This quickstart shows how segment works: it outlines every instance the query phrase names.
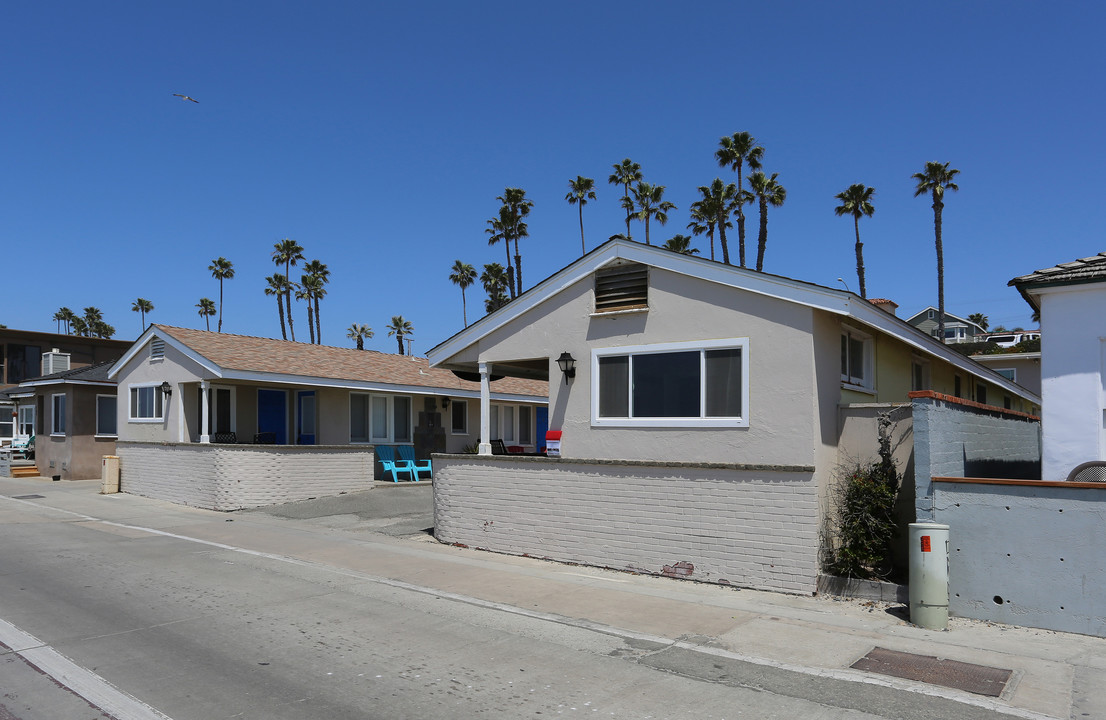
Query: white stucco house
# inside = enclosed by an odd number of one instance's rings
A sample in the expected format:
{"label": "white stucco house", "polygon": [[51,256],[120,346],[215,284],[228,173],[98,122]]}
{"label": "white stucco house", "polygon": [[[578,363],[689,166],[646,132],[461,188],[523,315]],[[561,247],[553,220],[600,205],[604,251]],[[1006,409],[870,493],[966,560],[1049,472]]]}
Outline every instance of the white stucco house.
{"label": "white stucco house", "polygon": [[1097,255],[1043,269],[1012,279],[1009,284],[1017,288],[1032,308],[1040,313],[1041,329],[1041,377],[1043,445],[1042,480],[1065,480],[1072,469],[1085,461],[1106,460],[1106,252]]}

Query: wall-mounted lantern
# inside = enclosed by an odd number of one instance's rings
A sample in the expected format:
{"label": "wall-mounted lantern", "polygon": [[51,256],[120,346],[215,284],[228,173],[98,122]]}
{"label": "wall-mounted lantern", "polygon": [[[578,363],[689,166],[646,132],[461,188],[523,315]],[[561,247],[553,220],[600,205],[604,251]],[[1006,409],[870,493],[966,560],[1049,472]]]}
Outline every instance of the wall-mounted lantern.
{"label": "wall-mounted lantern", "polygon": [[569,378],[574,378],[576,373],[575,368],[575,360],[568,351],[564,351],[557,360],[558,365],[565,376],[565,381],[567,386]]}
{"label": "wall-mounted lantern", "polygon": [[163,381],[159,388],[163,395],[167,396],[171,395],[172,391],[172,387],[168,381]]}

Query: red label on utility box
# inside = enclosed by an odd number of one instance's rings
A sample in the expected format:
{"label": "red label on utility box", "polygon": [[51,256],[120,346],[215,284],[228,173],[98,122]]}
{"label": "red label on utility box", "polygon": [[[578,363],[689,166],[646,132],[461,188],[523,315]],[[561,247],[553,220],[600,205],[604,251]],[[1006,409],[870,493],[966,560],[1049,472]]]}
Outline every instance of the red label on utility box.
{"label": "red label on utility box", "polygon": [[921,546],[921,551],[926,553],[931,552],[931,540],[930,536],[920,536]]}

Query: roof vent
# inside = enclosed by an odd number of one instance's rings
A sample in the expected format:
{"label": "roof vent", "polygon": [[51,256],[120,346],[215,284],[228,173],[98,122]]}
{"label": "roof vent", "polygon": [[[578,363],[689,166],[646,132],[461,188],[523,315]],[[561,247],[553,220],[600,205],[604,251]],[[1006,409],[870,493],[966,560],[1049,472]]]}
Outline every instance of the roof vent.
{"label": "roof vent", "polygon": [[602,269],[595,273],[595,312],[599,313],[633,309],[648,309],[648,267],[641,264],[627,264],[621,266]]}
{"label": "roof vent", "polygon": [[70,370],[70,353],[62,353],[59,349],[55,348],[49,352],[42,354],[41,361],[41,375],[47,375]]}
{"label": "roof vent", "polygon": [[165,351],[165,341],[159,338],[155,337],[150,341],[150,351],[149,360],[157,360],[164,359]]}

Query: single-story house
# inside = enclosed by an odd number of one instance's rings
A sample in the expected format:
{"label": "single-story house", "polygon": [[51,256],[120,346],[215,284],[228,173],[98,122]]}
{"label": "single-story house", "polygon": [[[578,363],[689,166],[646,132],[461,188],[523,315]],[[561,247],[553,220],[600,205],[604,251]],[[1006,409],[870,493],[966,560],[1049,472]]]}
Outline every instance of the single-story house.
{"label": "single-story house", "polygon": [[[560,457],[534,458],[492,456],[484,445],[479,456],[435,456],[436,536],[441,540],[583,563],[795,592],[814,591],[823,525],[831,499],[828,492],[838,468],[858,453],[874,456],[876,413],[909,414],[909,392],[927,390],[1029,413],[1040,405],[1039,397],[851,292],[736,267],[625,240],[611,240],[429,351],[431,366],[488,377],[496,375],[549,378],[549,427],[560,432]],[[895,438],[908,464],[911,440],[907,423]],[[484,382],[481,403],[490,404],[490,387]]]}
{"label": "single-story house", "polygon": [[[946,311],[944,315],[945,321],[945,342],[951,344],[977,342],[985,338],[987,333],[983,327],[969,320],[951,314]],[[938,332],[940,313],[937,308],[930,306],[905,320],[911,325],[935,337]]]}
{"label": "single-story house", "polygon": [[1016,287],[1030,306],[1040,314],[1041,332],[1042,456],[1042,479],[1046,481],[1065,480],[1072,469],[1083,462],[1106,460],[1106,257],[1104,253],[1043,269],[1012,279],[1008,284]]}
{"label": "single-story house", "polygon": [[[165,326],[152,324],[108,373],[119,385],[117,418],[122,491],[223,510],[288,501],[372,487],[375,445],[412,445],[421,459],[433,452],[460,452],[477,444],[479,384],[444,370],[430,368],[423,358]],[[547,383],[543,380],[505,378],[496,380],[488,398],[496,409],[494,428],[485,436],[533,452],[546,428]]]}

